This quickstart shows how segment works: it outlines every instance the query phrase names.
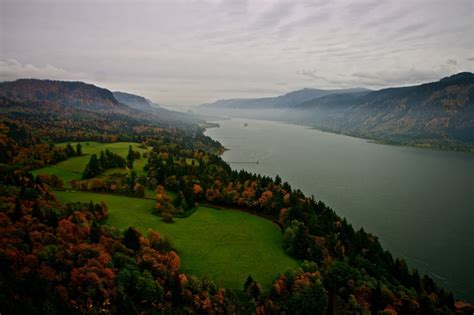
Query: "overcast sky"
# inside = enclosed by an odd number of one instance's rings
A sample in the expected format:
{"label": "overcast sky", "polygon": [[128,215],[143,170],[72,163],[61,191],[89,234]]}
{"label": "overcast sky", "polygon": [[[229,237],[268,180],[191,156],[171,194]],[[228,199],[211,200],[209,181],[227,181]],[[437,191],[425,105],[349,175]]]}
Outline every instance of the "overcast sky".
{"label": "overcast sky", "polygon": [[255,0],[203,0],[199,1],[183,0],[128,1],[110,0],[83,1],[65,0],[0,0],[0,81],[26,77],[85,81],[111,89],[140,94],[157,102],[175,105],[193,105],[224,98],[265,96],[280,94],[305,87],[326,88],[362,87],[377,88],[426,82],[462,71],[474,71],[474,0],[291,0],[287,1]]}

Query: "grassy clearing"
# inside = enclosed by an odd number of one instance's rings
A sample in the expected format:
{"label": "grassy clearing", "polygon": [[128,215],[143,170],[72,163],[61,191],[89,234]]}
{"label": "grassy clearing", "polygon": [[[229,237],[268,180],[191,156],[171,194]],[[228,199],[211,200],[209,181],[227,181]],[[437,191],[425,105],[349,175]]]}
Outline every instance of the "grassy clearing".
{"label": "grassy clearing", "polygon": [[149,228],[158,231],[163,235],[171,237],[182,259],[182,271],[202,277],[206,276],[221,286],[241,290],[246,278],[249,274],[267,288],[278,274],[298,266],[297,262],[285,254],[282,249],[282,236],[279,230],[272,222],[250,214],[233,210],[218,210],[200,206],[195,213],[186,219],[175,219],[176,223],[172,224],[163,223],[160,218],[150,213],[154,205],[153,200],[80,192],[57,192],[59,199],[64,202],[71,201],[89,201],[98,202],[103,201],[109,206],[109,215],[108,224],[124,229],[133,226],[145,233]]}
{"label": "grassy clearing", "polygon": [[49,166],[39,169],[31,171],[32,175],[37,176],[35,175],[42,174],[55,175],[62,179],[65,184],[65,186],[68,186],[68,183],[72,180],[76,179],[81,179],[82,177],[82,172],[75,171],[71,171],[60,168],[57,163],[57,165]]}
{"label": "grassy clearing", "polygon": [[[88,142],[81,142],[83,155],[79,157],[73,157],[54,165],[35,170],[31,172],[35,177],[38,174],[54,174],[61,178],[68,187],[68,181],[75,179],[81,179],[83,171],[90,158],[90,155],[95,154],[99,155],[100,151],[104,151],[107,149],[112,152],[116,153],[125,158],[128,153],[129,145],[132,145],[133,150],[138,151],[142,154],[148,151],[147,149],[139,148],[139,143],[125,142],[110,143]],[[145,174],[143,168],[148,160],[142,157],[138,160],[134,161],[134,169],[137,173],[138,176]],[[56,145],[60,147],[65,147],[68,143],[60,143]],[[108,170],[105,172],[116,172],[121,170],[113,169],[115,170]],[[76,147],[77,143],[71,143],[74,148]]]}

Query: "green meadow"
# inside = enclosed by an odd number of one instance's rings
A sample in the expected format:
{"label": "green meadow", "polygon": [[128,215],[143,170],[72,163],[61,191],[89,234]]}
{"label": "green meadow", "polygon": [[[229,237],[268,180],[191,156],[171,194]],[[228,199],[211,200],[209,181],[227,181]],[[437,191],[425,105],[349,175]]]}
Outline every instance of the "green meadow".
{"label": "green meadow", "polygon": [[282,249],[282,235],[277,226],[270,221],[244,212],[233,210],[221,210],[205,207],[200,207],[189,217],[181,219],[175,218],[176,223],[169,224],[162,222],[158,216],[151,214],[154,204],[153,200],[83,192],[66,192],[58,191],[57,196],[62,202],[75,201],[89,201],[98,202],[103,201],[108,205],[109,213],[108,224],[123,230],[130,226],[134,226],[144,233],[151,229],[171,238],[182,260],[181,270],[186,273],[208,278],[216,282],[220,286],[235,289],[242,289],[244,282],[249,274],[264,287],[268,287],[276,276],[290,268],[298,267],[298,262],[285,254]]}
{"label": "green meadow", "polygon": [[[150,229],[160,232],[164,236],[170,237],[182,260],[181,268],[183,272],[209,278],[220,286],[241,290],[248,274],[267,288],[276,276],[290,268],[298,267],[298,262],[286,255],[282,249],[282,234],[274,223],[260,217],[234,210],[220,210],[201,206],[188,218],[175,218],[176,223],[170,224],[162,222],[160,217],[152,214],[155,201],[151,199],[145,199],[106,194],[69,191],[57,191],[57,196],[62,202],[75,201],[92,201],[97,203],[103,201],[108,205],[109,217],[107,224],[123,230],[131,226],[138,228],[144,234]],[[70,158],[55,165],[32,171],[34,175],[42,173],[54,174],[63,179],[67,188],[70,180],[81,179],[82,173],[92,154],[99,154],[101,150],[109,150],[126,158],[130,144],[133,149],[143,153],[149,150],[140,148],[138,143],[123,142],[115,143],[81,142],[83,156]],[[133,163],[138,175],[144,174],[143,168],[147,160],[143,157]],[[125,168],[107,169],[100,177],[104,178],[118,172],[125,172]],[[154,198],[155,193],[147,188],[145,197]],[[66,147],[67,143],[62,143],[57,145]],[[168,192],[173,199],[176,194]],[[192,163],[192,159],[187,159],[187,163]],[[77,143],[71,143],[75,149]]]}
{"label": "green meadow", "polygon": [[[120,155],[125,158],[128,154],[129,146],[131,145],[134,151],[138,151],[141,153],[147,152],[147,149],[139,148],[140,144],[131,142],[104,143],[96,142],[81,142],[83,155],[78,157],[73,157],[58,163],[52,166],[48,166],[40,169],[34,170],[31,173],[35,176],[38,174],[54,174],[61,178],[67,187],[69,181],[75,179],[81,179],[82,173],[90,158],[90,155],[95,154],[99,155],[100,151],[104,151],[107,149],[112,152]],[[134,169],[138,175],[144,174],[143,168],[148,160],[142,157],[139,159],[134,161]],[[60,147],[64,147],[68,144],[66,143],[55,144]],[[72,142],[71,144],[75,149],[77,144]],[[126,171],[124,170],[119,170],[115,169],[115,171]],[[108,170],[105,172],[110,172],[113,170]]]}

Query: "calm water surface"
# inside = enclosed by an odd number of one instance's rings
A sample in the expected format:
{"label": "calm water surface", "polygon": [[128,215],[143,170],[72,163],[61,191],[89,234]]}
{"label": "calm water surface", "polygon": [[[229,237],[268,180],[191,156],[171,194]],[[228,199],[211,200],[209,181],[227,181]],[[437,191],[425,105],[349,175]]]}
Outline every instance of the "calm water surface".
{"label": "calm water surface", "polygon": [[[274,177],[277,173],[293,186],[331,206],[341,216],[346,217],[355,228],[363,227],[378,236],[383,246],[396,256],[405,258],[410,266],[428,273],[440,283],[455,291],[457,297],[474,301],[474,154],[438,151],[405,147],[374,144],[362,139],[322,132],[304,127],[273,122],[244,119],[219,120],[220,128],[207,129],[206,134],[224,145],[228,150],[222,156],[235,169],[242,169]],[[257,162],[242,164],[233,162]]]}

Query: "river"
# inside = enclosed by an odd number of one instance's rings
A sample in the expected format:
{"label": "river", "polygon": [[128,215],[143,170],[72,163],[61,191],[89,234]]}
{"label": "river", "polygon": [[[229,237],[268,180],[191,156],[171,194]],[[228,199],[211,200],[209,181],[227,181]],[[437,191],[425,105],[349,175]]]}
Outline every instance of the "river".
{"label": "river", "polygon": [[338,215],[345,217],[357,229],[361,227],[378,236],[381,244],[395,256],[406,259],[410,267],[429,274],[442,285],[455,292],[455,297],[474,301],[474,154],[375,144],[363,139],[324,132],[300,126],[268,121],[243,119],[218,120],[220,127],[207,129],[206,134],[219,142],[228,149],[222,156],[234,169],[241,169],[274,177],[277,173],[294,188],[298,188],[308,195],[314,195],[317,200],[321,200],[334,209]]}

